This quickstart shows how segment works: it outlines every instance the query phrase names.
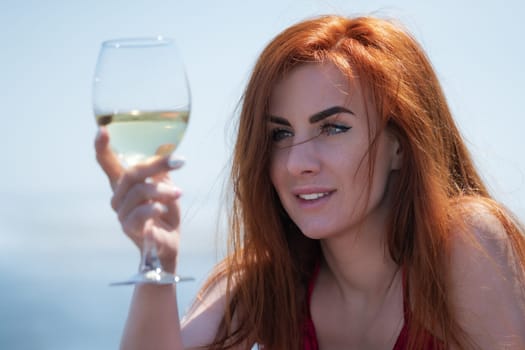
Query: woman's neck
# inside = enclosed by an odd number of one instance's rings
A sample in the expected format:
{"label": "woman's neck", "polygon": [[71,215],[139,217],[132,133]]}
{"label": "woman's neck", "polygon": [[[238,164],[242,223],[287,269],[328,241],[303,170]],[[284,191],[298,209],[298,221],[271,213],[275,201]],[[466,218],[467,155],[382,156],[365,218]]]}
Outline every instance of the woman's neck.
{"label": "woman's neck", "polygon": [[383,297],[385,292],[390,286],[399,266],[391,259],[386,242],[386,225],[377,225],[378,221],[385,224],[385,220],[371,221],[376,223],[369,225],[364,224],[352,232],[336,236],[323,240],[321,244],[326,266],[327,277],[332,277],[343,296],[348,298],[357,296],[370,301]]}
{"label": "woman's neck", "polygon": [[384,293],[390,288],[399,268],[392,258],[388,249],[387,238],[390,220],[390,212],[393,204],[392,183],[395,183],[395,178],[398,174],[393,172],[388,181],[384,196],[379,204],[364,216],[363,221],[343,232],[321,241],[321,245],[327,269],[327,277],[331,276],[345,298],[356,296],[361,297],[365,302],[384,297]]}

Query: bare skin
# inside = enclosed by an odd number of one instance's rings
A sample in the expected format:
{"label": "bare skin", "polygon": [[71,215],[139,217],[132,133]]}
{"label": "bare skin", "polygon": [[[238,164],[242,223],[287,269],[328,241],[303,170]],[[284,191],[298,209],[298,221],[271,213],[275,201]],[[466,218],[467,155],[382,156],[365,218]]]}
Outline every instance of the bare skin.
{"label": "bare skin", "polygon": [[[378,134],[376,158],[363,157],[370,141],[363,130],[368,118],[373,118],[373,106],[368,106],[368,113],[364,113],[364,100],[354,81],[348,83],[332,65],[303,65],[291,72],[276,88],[270,104],[270,112],[275,117],[268,127],[278,130],[275,135],[276,148],[272,157],[271,179],[285,209],[305,235],[320,240],[324,258],[312,297],[311,311],[321,349],[392,349],[403,323],[402,271],[388,255],[384,245],[390,204],[389,185],[402,163],[402,153],[395,138],[387,132]],[[480,349],[507,349],[516,350],[525,348],[525,290],[505,231],[497,219],[481,205],[474,203],[467,210],[473,214],[463,226],[483,250],[478,249],[465,238],[465,232],[451,232],[453,250],[450,263],[452,274],[451,300],[457,311],[459,323]],[[176,272],[180,230],[180,210],[178,200],[182,192],[169,180],[168,172],[173,170],[168,158],[158,158],[146,164],[124,170],[109,148],[107,131],[102,129],[95,143],[98,161],[107,175],[114,194],[111,203],[125,232],[140,250],[144,235],[151,235],[158,246],[162,264],[168,271]],[[204,348],[213,340],[226,306],[224,283],[220,280],[181,321],[178,317],[176,286],[136,286],[121,345],[121,349],[145,349],[154,344],[156,349],[189,349]],[[369,201],[365,201],[366,175],[369,160],[375,163]],[[311,117],[335,106],[341,106],[353,113],[336,111],[319,123]],[[290,147],[277,147],[291,140]],[[238,348],[249,348],[251,343]]]}
{"label": "bare skin", "polygon": [[[388,190],[389,179],[394,176],[402,161],[402,157],[397,140],[385,130],[377,135],[377,152],[374,161],[374,176],[370,184],[368,178],[369,160],[368,152],[371,141],[369,134],[369,122],[375,130],[378,119],[373,105],[368,103],[358,81],[349,82],[333,65],[306,64],[295,69],[277,85],[270,101],[270,115],[274,117],[269,127],[274,133],[275,147],[271,168],[272,181],[287,212],[306,236],[321,240],[324,261],[312,296],[311,311],[320,347],[324,349],[392,349],[403,324],[403,309],[402,286],[400,269],[388,255],[384,242],[391,199]],[[366,195],[370,185],[370,197]],[[311,117],[321,115],[326,118]]]}

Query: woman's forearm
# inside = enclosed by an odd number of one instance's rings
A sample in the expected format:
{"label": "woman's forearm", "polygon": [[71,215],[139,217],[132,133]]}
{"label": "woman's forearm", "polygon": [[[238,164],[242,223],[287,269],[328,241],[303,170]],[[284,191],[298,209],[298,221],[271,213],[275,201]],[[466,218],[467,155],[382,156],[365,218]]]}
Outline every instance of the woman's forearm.
{"label": "woman's forearm", "polygon": [[181,337],[180,323],[179,319],[175,285],[137,285],[133,295],[128,317],[121,341],[121,350],[167,349],[172,350],[182,350],[183,348]]}

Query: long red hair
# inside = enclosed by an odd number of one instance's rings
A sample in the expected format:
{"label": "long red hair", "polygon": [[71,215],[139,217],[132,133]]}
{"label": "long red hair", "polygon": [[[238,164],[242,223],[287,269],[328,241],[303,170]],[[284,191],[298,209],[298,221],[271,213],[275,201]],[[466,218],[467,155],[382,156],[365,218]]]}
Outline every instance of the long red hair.
{"label": "long red hair", "polygon": [[204,291],[217,280],[226,277],[228,282],[226,311],[213,347],[223,349],[235,345],[257,342],[271,349],[298,349],[302,348],[303,326],[306,315],[306,286],[321,255],[318,241],[306,238],[290,219],[281,205],[270,180],[269,169],[272,147],[267,125],[269,96],[276,83],[295,67],[306,62],[331,62],[349,77],[358,76],[375,103],[383,128],[390,127],[400,141],[404,159],[397,182],[393,186],[395,194],[391,217],[391,228],[387,238],[388,249],[394,261],[405,268],[410,285],[410,304],[412,308],[409,335],[409,349],[421,349],[425,329],[437,330],[446,348],[453,343],[461,348],[469,348],[469,342],[456,321],[447,292],[449,284],[447,269],[450,223],[455,221],[453,208],[464,198],[475,198],[484,202],[502,222],[512,243],[521,266],[525,266],[525,239],[522,231],[507,211],[492,200],[476,169],[456,126],[433,68],[421,47],[402,27],[387,20],[368,17],[350,18],[335,16],[324,16],[296,24],[282,32],[265,48],[255,66],[243,98],[232,167],[233,202],[231,208],[229,254],[205,286]]}

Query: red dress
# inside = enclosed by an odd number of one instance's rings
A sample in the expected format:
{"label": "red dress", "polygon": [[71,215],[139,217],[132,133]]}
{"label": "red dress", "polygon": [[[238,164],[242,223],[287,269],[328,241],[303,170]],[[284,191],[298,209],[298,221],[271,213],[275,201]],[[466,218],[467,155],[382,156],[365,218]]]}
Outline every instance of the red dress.
{"label": "red dress", "polygon": [[[307,319],[304,328],[304,341],[303,350],[319,350],[319,348],[315,328],[310,312],[310,306],[311,298],[319,270],[319,265],[315,271],[309,284],[307,298],[308,304]],[[408,324],[406,321],[410,319],[410,310],[407,304],[404,291],[403,305],[404,309],[404,317],[405,321],[394,346],[393,350],[403,350],[407,349],[408,343]],[[430,333],[425,334],[425,343],[424,350],[437,350],[443,348],[440,340],[435,337]],[[405,287],[406,281],[405,274],[403,274],[403,288],[405,291],[406,285]]]}

